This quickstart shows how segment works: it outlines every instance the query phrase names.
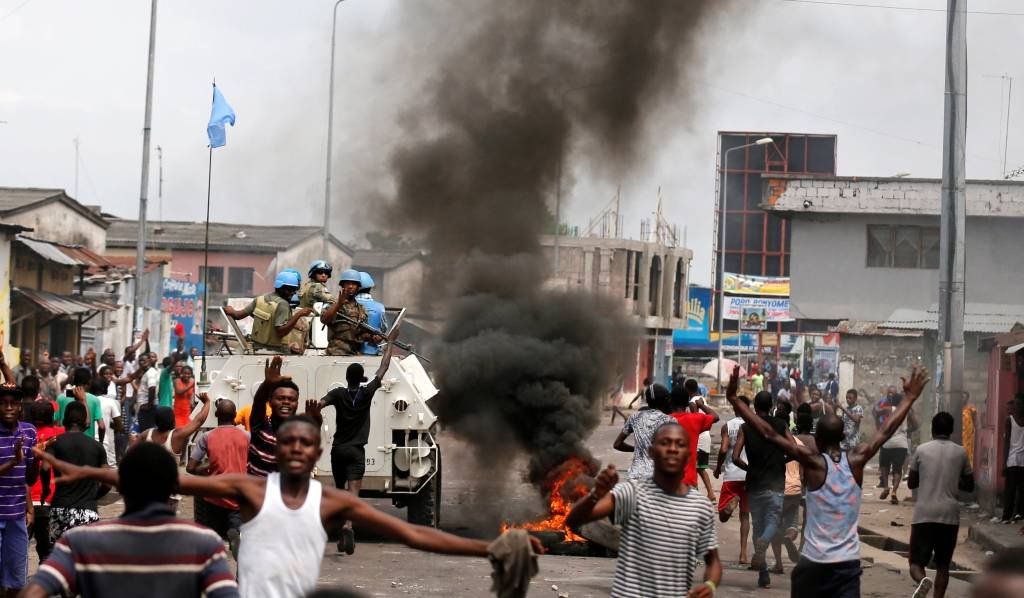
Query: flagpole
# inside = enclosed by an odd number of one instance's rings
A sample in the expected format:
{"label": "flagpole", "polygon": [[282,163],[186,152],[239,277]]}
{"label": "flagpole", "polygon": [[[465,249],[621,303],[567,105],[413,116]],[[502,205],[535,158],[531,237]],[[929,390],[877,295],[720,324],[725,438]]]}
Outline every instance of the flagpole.
{"label": "flagpole", "polygon": [[[206,360],[207,342],[208,291],[208,277],[209,231],[212,181],[212,154],[213,146],[212,142],[209,146],[208,167],[208,177],[204,245],[203,294],[202,337],[200,385],[209,385]],[[216,86],[214,78],[213,85],[214,91]]]}

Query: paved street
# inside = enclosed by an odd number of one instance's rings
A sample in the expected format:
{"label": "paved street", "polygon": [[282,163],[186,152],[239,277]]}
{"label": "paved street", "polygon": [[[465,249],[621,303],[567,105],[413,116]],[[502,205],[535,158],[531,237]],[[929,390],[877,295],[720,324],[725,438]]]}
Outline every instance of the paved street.
{"label": "paved street", "polygon": [[[359,543],[355,556],[336,555],[332,545],[324,559],[321,578],[324,587],[343,586],[356,589],[370,596],[485,596],[489,587],[489,564],[484,560],[430,555],[373,539]],[[449,439],[446,444],[445,499],[441,526],[456,533],[485,537],[495,534],[500,516],[525,517],[541,506],[530,486],[509,481],[503,490],[500,479],[487,480],[465,461],[462,445]],[[540,561],[540,573],[533,583],[529,597],[554,597],[567,592],[571,598],[608,595],[615,564],[614,559],[556,556],[543,556]],[[756,574],[737,567],[739,535],[738,519],[719,527],[721,554],[726,567],[720,596],[790,596],[788,573],[791,564],[786,560],[787,575],[774,577],[772,589],[765,591],[756,589]],[[874,560],[874,565],[865,569],[862,595],[866,597],[905,597],[912,592],[913,586],[906,570],[906,561],[900,555],[864,546],[861,556]],[[630,455],[609,449],[620,425],[609,427],[606,418],[590,440],[591,449],[602,462],[611,462],[625,469],[629,465]],[[969,585],[953,579],[948,596],[967,596]],[[879,506],[866,499],[865,508],[877,511]],[[390,506],[383,502],[381,508],[390,510]],[[494,514],[488,525],[487,514]]]}

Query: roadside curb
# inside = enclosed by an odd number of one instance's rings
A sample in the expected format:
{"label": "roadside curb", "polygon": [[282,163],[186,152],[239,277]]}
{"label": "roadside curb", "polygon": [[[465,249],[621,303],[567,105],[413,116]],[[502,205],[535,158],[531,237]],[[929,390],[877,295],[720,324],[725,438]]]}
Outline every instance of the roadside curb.
{"label": "roadside curb", "polygon": [[[995,526],[1000,524],[993,524],[991,525],[970,526],[968,530],[968,538],[986,549],[997,553],[1013,547],[1024,545],[1024,536],[1017,535],[1017,533],[1013,532],[1018,541],[1014,542],[1008,542],[1004,533],[997,533]],[[1015,530],[1017,526],[1008,526]]]}

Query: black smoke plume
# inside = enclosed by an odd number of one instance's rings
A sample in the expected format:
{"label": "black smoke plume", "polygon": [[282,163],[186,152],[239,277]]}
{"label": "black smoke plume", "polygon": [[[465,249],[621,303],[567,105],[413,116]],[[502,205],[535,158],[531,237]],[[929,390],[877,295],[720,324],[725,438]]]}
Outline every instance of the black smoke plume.
{"label": "black smoke plume", "polygon": [[447,294],[446,325],[440,341],[431,348],[441,391],[436,410],[448,427],[481,447],[480,454],[506,460],[512,447],[530,455],[530,478],[536,482],[570,456],[588,457],[583,443],[598,421],[597,405],[613,383],[625,353],[633,351],[621,302],[592,295],[544,289],[550,268],[542,255],[538,237],[549,229],[557,178],[574,140],[587,145],[601,171],[618,175],[638,160],[650,113],[669,104],[685,106],[687,89],[681,84],[696,63],[697,34],[711,12],[726,0],[563,1],[545,0],[460,1],[404,5],[424,18],[448,26],[454,41],[449,48],[423,48],[424,54],[437,57],[436,71],[417,105],[405,116],[406,138],[391,158],[397,194],[389,212],[399,228],[426,236],[433,259],[432,292]]}

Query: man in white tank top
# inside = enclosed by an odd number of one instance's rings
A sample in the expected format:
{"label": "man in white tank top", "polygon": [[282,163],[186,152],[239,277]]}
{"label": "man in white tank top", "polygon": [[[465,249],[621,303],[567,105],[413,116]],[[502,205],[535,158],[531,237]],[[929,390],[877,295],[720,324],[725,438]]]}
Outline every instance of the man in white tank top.
{"label": "man in white tank top", "polygon": [[727,390],[727,398],[736,412],[751,426],[801,464],[806,492],[806,525],[804,531],[805,540],[801,558],[791,575],[791,597],[810,598],[860,598],[860,571],[858,523],[862,489],[864,466],[901,425],[928,382],[926,370],[914,367],[909,380],[903,380],[904,400],[870,441],[857,445],[851,452],[843,451],[840,446],[844,438],[842,420],[834,415],[824,415],[819,421],[814,435],[819,453],[806,446],[798,446],[779,433],[766,421],[756,415],[737,396],[739,373],[738,366],[734,371]]}
{"label": "man in white tank top", "polygon": [[[420,550],[446,554],[488,557],[488,543],[449,534],[433,528],[411,524],[381,512],[351,493],[331,487],[324,487],[310,476],[322,452],[320,426],[310,415],[296,415],[287,419],[277,430],[276,455],[278,470],[265,478],[240,474],[228,474],[206,477],[180,476],[180,493],[188,495],[231,499],[239,503],[242,522],[238,562],[239,596],[253,598],[300,598],[315,589],[327,540],[326,528],[329,522],[347,520]],[[118,481],[116,471],[76,466],[49,458],[49,462],[71,480],[89,478],[115,485]],[[266,381],[280,381],[280,357],[275,357],[272,365],[267,366]],[[538,539],[530,537],[536,554],[542,550]]]}
{"label": "man in white tank top", "polygon": [[1004,494],[1002,522],[1007,523],[1021,519],[1024,515],[1024,394],[1019,393],[1012,402],[1012,414],[1007,418],[1004,430],[1004,444],[1006,448],[1003,473],[1004,477]]}

